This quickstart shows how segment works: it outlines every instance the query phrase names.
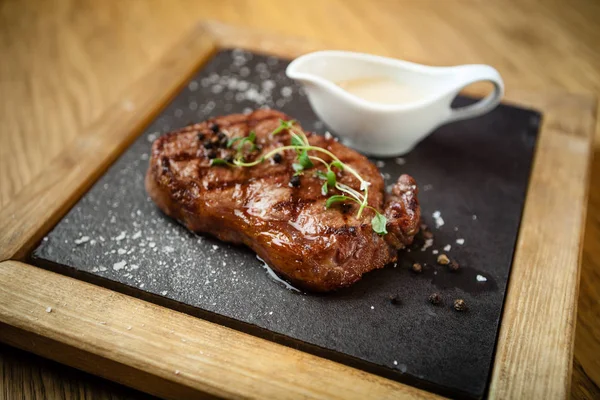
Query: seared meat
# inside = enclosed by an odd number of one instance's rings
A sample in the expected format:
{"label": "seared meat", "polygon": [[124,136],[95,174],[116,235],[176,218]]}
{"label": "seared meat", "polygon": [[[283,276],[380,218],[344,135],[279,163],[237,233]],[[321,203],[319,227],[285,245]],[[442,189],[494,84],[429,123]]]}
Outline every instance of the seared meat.
{"label": "seared meat", "polygon": [[[286,129],[277,135],[270,135],[280,124],[280,119],[291,120],[285,115],[275,110],[259,110],[247,115],[239,114],[219,117],[175,131],[158,138],[153,144],[150,163],[146,178],[146,189],[159,208],[194,232],[211,234],[224,241],[246,245],[255,251],[275,272],[295,286],[314,291],[324,292],[347,286],[359,280],[364,273],[396,261],[398,250],[411,242],[418,230],[420,215],[416,184],[410,176],[404,175],[399,178],[390,195],[384,196],[384,182],[377,168],[363,156],[330,138],[306,132],[310,144],[327,149],[370,182],[368,203],[387,217],[387,235],[378,235],[370,224],[375,212],[366,208],[359,220],[356,216],[357,203],[339,203],[326,210],[327,197],[338,192],[332,189],[326,197],[321,192],[323,181],[314,175],[317,170],[326,171],[322,165],[317,165],[296,178],[292,167],[297,155],[292,149],[252,167],[210,166],[211,159],[230,159],[235,151],[226,145],[231,138],[248,136],[250,131],[255,131],[257,148],[246,160],[255,159],[277,147],[290,144],[290,134]],[[337,172],[337,181],[359,190],[359,181],[349,173]],[[318,154],[328,162],[332,160]]]}

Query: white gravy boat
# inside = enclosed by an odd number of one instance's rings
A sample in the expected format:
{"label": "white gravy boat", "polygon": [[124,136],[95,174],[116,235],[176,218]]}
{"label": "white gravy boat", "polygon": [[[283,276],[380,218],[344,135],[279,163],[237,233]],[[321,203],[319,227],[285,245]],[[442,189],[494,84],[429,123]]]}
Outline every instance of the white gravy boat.
{"label": "white gravy boat", "polygon": [[[432,67],[380,56],[341,51],[320,51],[303,55],[290,63],[286,71],[287,76],[303,84],[310,103],[317,116],[339,135],[342,142],[364,153],[377,156],[393,156],[405,154],[413,149],[419,142],[440,125],[481,115],[490,111],[498,105],[504,92],[504,84],[497,70],[487,65],[465,65],[450,67]],[[394,84],[404,85],[416,94],[413,99],[403,99],[398,103],[370,101],[349,92],[337,83],[374,79],[392,80]],[[495,86],[491,94],[474,104],[456,109],[451,109],[451,103],[461,89],[477,81],[489,81]]]}

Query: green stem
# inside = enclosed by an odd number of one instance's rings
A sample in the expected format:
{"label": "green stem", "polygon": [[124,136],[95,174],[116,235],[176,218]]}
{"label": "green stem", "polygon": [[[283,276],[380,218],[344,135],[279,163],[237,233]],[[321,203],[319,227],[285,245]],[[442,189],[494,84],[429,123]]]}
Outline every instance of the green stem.
{"label": "green stem", "polygon": [[[269,158],[278,153],[288,150],[300,150],[315,151],[323,153],[344,166],[344,170],[346,170],[356,177],[362,187],[364,182],[366,182],[353,168],[342,162],[339,158],[329,151],[320,147],[308,145],[300,146],[291,145],[279,147],[270,151],[262,157],[250,163],[235,161],[235,165],[242,167],[250,167],[255,166],[263,162],[264,160]],[[357,217],[360,218],[364,209],[368,204],[368,185],[366,185],[364,190],[365,194],[362,197]],[[307,138],[304,134],[302,139],[307,142]],[[351,194],[355,197],[356,197],[356,194]]]}
{"label": "green stem", "polygon": [[330,168],[330,167],[328,163],[319,157],[315,156],[309,156],[309,159],[321,162],[327,169],[329,172]]}

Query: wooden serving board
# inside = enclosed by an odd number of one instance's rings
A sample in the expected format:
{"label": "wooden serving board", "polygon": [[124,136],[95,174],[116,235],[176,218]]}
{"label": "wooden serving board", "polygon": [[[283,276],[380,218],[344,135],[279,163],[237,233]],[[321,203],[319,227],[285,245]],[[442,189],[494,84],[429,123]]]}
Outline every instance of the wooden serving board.
{"label": "wooden serving board", "polygon": [[[257,365],[273,358],[259,358],[225,375],[219,373],[233,354],[226,345],[202,340],[201,333],[180,337],[185,330],[172,329],[184,345],[171,356],[182,366],[171,371],[164,352],[174,348],[168,337],[154,343],[147,314],[139,312],[132,318],[129,302],[185,320],[189,317],[76,281],[15,262],[1,263],[0,320],[3,324],[0,339],[21,347],[155,394],[182,397],[190,389],[228,396],[245,395],[283,397],[281,383],[302,379],[304,395],[349,397],[341,391],[325,393],[322,386],[331,379],[340,382],[352,376],[364,376],[363,394],[383,383],[388,393],[421,395],[417,390],[313,356],[276,345],[227,329],[230,335],[253,343],[244,356],[252,354],[258,344],[283,356],[271,365],[289,376],[273,384],[270,374]],[[585,180],[571,178],[587,174],[594,103],[582,97],[560,94],[553,96],[521,93],[510,100],[541,109],[545,116],[512,273],[491,386],[490,396],[538,394],[543,395],[565,395],[568,386],[572,338],[573,305],[576,299],[579,242],[585,194]],[[3,210],[0,221],[3,258],[24,256],[152,117],[191,73],[219,47],[244,47],[290,57],[304,51],[308,46],[284,39],[274,39],[253,33],[230,30],[223,26],[205,25],[192,33],[163,60],[155,71],[129,92],[129,96],[68,151],[21,199],[20,206]],[[337,371],[319,383],[313,376],[318,369],[303,370],[293,358],[283,357],[291,352]],[[116,308],[104,303],[94,312],[94,305],[80,297],[88,290],[123,300]],[[149,388],[141,387],[143,377],[154,374],[165,380]],[[535,376],[529,376],[522,368],[535,359]],[[82,353],[92,361],[94,356],[103,358],[102,368],[81,358]],[[166,350],[137,353],[143,349],[143,342]],[[192,319],[218,333],[227,328]],[[551,285],[562,297],[552,297],[543,286]],[[524,319],[516,310],[537,308]],[[217,357],[204,356],[203,346],[208,346]],[[37,287],[19,292],[16,288],[33,283]],[[531,260],[546,258],[550,261],[541,266]],[[49,302],[49,293],[66,301]],[[561,198],[560,193],[575,195],[578,200]],[[118,314],[131,321],[122,327]],[[187,342],[194,342],[199,348],[185,348]],[[89,161],[84,166],[76,163],[81,157]],[[561,232],[552,231],[556,223],[563,227]],[[174,320],[161,327],[178,326]],[[21,221],[20,226],[10,223],[10,219]],[[524,281],[528,276],[535,277],[535,282]],[[78,290],[64,290],[65,285],[72,286]],[[282,369],[279,362],[292,362]],[[51,345],[40,348],[40,340]],[[120,367],[128,373],[115,374]],[[135,328],[135,337],[126,342]],[[301,394],[290,389],[288,395]],[[70,324],[61,318],[63,311]],[[254,377],[244,384],[249,373]],[[85,337],[77,333],[89,330]],[[361,398],[361,390],[352,387]],[[240,383],[231,385],[230,378]],[[181,388],[182,376],[187,378]],[[522,348],[528,352],[514,351]]]}
{"label": "wooden serving board", "polygon": [[[144,181],[152,142],[160,135],[212,116],[252,111],[255,107],[270,106],[292,116],[307,130],[324,134],[326,128],[313,112],[302,87],[284,74],[289,60],[236,49],[219,51],[204,64],[170,103],[33,251],[31,263],[150,301],[384,376],[454,397],[481,398],[485,392],[491,368],[505,294],[540,123],[540,113],[505,104],[484,116],[448,125],[437,130],[404,157],[373,159],[384,179],[387,192],[403,172],[414,177],[419,187],[423,222],[430,226],[433,237],[428,244],[420,234],[389,268],[366,274],[356,285],[325,295],[300,293],[272,280],[253,252],[242,246],[233,246],[206,236],[196,236],[160,212],[145,192]],[[461,263],[457,272],[435,262],[442,253]],[[464,299],[469,310],[459,313],[453,309],[454,299]],[[438,292],[441,304],[433,305],[427,299]],[[410,271],[414,262],[423,265],[421,274]],[[473,100],[459,96],[454,103],[463,105]],[[300,223],[292,215],[289,223]],[[295,173],[290,167],[288,179]],[[288,188],[291,200],[295,192]]]}

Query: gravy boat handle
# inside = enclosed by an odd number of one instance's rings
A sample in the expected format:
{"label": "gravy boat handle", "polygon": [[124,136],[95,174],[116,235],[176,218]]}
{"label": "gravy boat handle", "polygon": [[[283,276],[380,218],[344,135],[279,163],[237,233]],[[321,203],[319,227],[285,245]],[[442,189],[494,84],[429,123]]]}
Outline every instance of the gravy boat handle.
{"label": "gravy boat handle", "polygon": [[492,110],[499,104],[504,93],[504,83],[498,71],[492,67],[487,65],[464,65],[455,67],[455,80],[457,87],[456,94],[465,87],[471,84],[482,81],[490,81],[494,86],[493,91],[486,97],[471,105],[449,110],[450,111],[445,123],[476,117],[486,113]]}

